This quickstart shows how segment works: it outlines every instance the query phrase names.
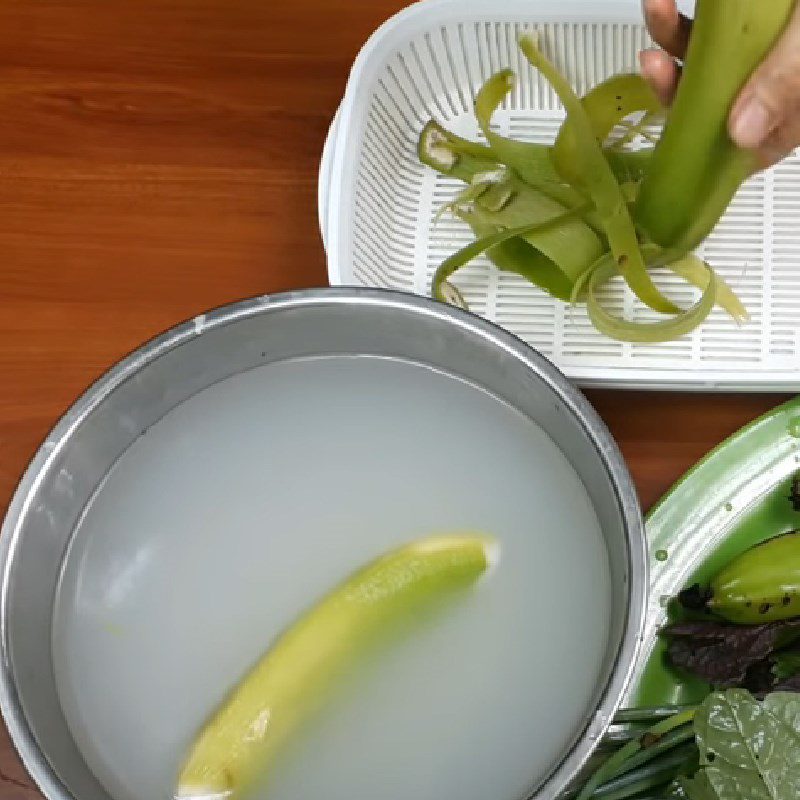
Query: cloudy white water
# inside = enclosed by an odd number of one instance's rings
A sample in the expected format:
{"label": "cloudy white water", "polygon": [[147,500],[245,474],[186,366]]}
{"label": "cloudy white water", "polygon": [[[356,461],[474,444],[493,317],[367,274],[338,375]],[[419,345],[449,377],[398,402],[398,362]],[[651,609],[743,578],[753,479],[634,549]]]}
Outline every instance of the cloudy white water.
{"label": "cloudy white water", "polygon": [[138,441],[118,463],[78,529],[57,599],[54,646],[58,686],[68,721],[93,771],[118,800],[169,799],[183,754],[205,717],[288,623],[355,568],[393,546],[433,533],[473,529],[497,536],[503,553],[497,569],[469,593],[369,662],[354,668],[349,687],[334,697],[272,768],[254,796],[280,800],[373,798],[377,800],[516,800],[548,769],[572,734],[592,694],[606,641],[610,596],[608,563],[596,517],[575,472],[549,438],[535,425],[482,391],[420,366],[384,360],[340,358],[265,366],[214,386],[175,409]]}

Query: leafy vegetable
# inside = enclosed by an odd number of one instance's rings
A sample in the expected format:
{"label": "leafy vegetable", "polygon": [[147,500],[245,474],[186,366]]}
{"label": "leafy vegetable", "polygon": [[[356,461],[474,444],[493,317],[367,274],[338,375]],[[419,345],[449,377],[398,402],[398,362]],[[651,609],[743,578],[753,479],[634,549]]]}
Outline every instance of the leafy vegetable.
{"label": "leafy vegetable", "polygon": [[785,652],[776,654],[773,673],[778,681],[786,681],[792,678],[797,677],[800,673],[800,651],[794,651]]}
{"label": "leafy vegetable", "polygon": [[[645,733],[615,751],[603,761],[576,796],[580,800],[621,800],[625,798],[680,798],[684,800],[796,800],[800,795],[800,695],[774,692],[760,702],[745,690],[731,689],[710,694],[698,708],[685,710],[654,725]],[[633,717],[637,720],[660,714],[661,710],[640,709],[618,715],[618,723]]]}
{"label": "leafy vegetable", "polygon": [[[635,798],[653,800],[793,800],[800,795],[800,616],[742,625],[742,619],[763,619],[776,602],[784,609],[791,609],[799,582],[800,534],[793,531],[753,547],[724,567],[706,588],[696,583],[680,593],[678,600],[685,614],[705,617],[668,625],[661,633],[668,640],[667,657],[673,665],[687,671],[716,688],[697,709],[633,709],[618,715],[606,745],[618,742],[619,746],[607,757],[577,795],[578,800]],[[800,474],[793,479],[790,500],[795,509],[800,486]],[[733,622],[711,616],[720,610],[720,600],[725,613]]]}
{"label": "leafy vegetable", "polygon": [[701,771],[691,777],[681,777],[677,779],[673,789],[675,797],[688,798],[691,800],[719,800],[718,796],[713,788],[705,771]]}
{"label": "leafy vegetable", "polygon": [[774,687],[773,691],[796,693],[800,693],[800,673],[795,673],[795,674],[783,680],[780,680]]}
{"label": "leafy vegetable", "polygon": [[695,732],[700,755],[701,769],[718,800],[796,800],[800,795],[800,701],[796,695],[782,693],[769,695],[761,704],[743,689],[733,689],[721,694],[712,694],[704,701],[695,718]]}
{"label": "leafy vegetable", "polygon": [[[677,730],[691,722],[695,714],[695,710],[688,710],[655,724],[638,738],[626,744],[606,760],[589,780],[578,795],[578,800],[588,800],[596,795],[609,782],[630,771],[629,760],[635,757],[639,757],[639,763],[646,763],[651,760],[650,756],[657,756],[662,751],[653,749],[663,736]],[[659,775],[662,783],[670,781],[675,775],[675,771],[666,777]],[[641,753],[647,753],[647,758],[641,759]]]}
{"label": "leafy vegetable", "polygon": [[[800,614],[800,531],[790,531],[765,540],[736,557],[715,574],[708,585],[695,584],[679,592],[677,607],[690,620],[667,626],[661,633],[668,640],[667,657],[673,666],[685,670],[716,688],[743,687],[759,697],[775,691],[800,692]],[[788,499],[796,510],[799,475],[792,480],[792,492]]]}
{"label": "leafy vegetable", "polygon": [[638,770],[624,774],[606,783],[591,796],[597,800],[623,800],[630,797],[640,798],[643,792],[648,793],[657,789],[674,778],[677,772],[692,771],[697,768],[697,750],[695,744],[691,743],[683,747],[673,749],[664,757],[653,762]]}
{"label": "leafy vegetable", "polygon": [[[669,626],[661,632],[669,640],[668,657],[672,664],[693,674],[716,688],[747,686],[757,693],[768,691],[776,684],[776,676],[772,673],[773,655],[800,637],[800,619],[746,626],[708,621],[680,623]],[[750,682],[758,677],[753,668],[766,662],[768,686]]]}

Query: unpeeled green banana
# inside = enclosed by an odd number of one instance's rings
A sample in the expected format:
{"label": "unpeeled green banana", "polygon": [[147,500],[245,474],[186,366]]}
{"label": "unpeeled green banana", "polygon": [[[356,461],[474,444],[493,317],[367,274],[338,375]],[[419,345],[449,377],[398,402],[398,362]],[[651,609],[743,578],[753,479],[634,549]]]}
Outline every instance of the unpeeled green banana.
{"label": "unpeeled green banana", "polygon": [[795,530],[768,540],[750,549],[731,562],[714,577],[710,584],[707,605],[713,612],[731,622],[739,624],[756,624],[783,620],[800,615],[800,530]]}

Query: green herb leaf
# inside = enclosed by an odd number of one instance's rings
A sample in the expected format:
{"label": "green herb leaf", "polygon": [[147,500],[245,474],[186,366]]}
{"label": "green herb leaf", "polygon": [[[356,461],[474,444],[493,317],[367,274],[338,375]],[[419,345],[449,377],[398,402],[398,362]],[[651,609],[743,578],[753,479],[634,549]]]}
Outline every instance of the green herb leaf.
{"label": "green herb leaf", "polygon": [[[735,625],[707,620],[674,624],[661,631],[668,641],[668,658],[671,664],[692,674],[716,688],[745,687],[757,694],[765,694],[772,690],[777,676],[780,680],[790,677],[793,671],[781,677],[773,674],[768,659],[777,657],[775,652],[800,635],[800,618],[757,625]],[[753,668],[766,663],[766,669],[759,669],[754,672]],[[800,669],[800,653],[797,664]]]}
{"label": "green herb leaf", "polygon": [[685,798],[688,800],[719,800],[719,797],[712,786],[705,772],[700,771],[693,777],[678,778],[672,790],[672,796],[675,798]]}
{"label": "green herb leaf", "polygon": [[800,700],[795,695],[778,693],[770,696],[761,704],[745,690],[733,689],[722,693],[711,694],[701,706],[695,719],[696,738],[700,752],[702,770],[719,800],[795,800],[800,794]]}
{"label": "green herb leaf", "polygon": [[776,679],[781,682],[800,674],[800,651],[790,651],[776,654],[773,669],[773,673]]}
{"label": "green herb leaf", "polygon": [[781,732],[773,743],[774,747],[779,750],[778,757],[782,760],[783,768],[780,780],[787,797],[800,798],[800,698],[796,693],[780,692],[774,692],[764,699],[762,706],[770,715],[778,721]]}

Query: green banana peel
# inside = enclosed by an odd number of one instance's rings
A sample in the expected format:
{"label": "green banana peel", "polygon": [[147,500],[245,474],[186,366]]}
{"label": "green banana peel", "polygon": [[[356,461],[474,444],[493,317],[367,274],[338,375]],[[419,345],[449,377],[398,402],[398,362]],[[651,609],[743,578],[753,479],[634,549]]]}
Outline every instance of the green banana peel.
{"label": "green banana peel", "polygon": [[[581,100],[590,122],[595,139],[602,144],[622,120],[637,112],[642,112],[648,117],[661,112],[662,106],[653,92],[640,75],[632,74],[620,74],[603,81],[587,93]],[[573,185],[584,186],[584,173],[577,167],[581,162],[581,152],[583,144],[572,118],[568,118],[562,126],[551,153],[552,159],[558,173]],[[612,169],[620,180],[637,182],[643,178],[650,159],[650,152],[611,152],[606,149],[606,158],[617,157],[617,167]]]}
{"label": "green banana peel", "polygon": [[558,174],[551,161],[549,148],[540,144],[518,141],[499,135],[492,130],[491,119],[505,97],[513,88],[517,78],[509,68],[495,74],[482,86],[475,99],[475,117],[493,152],[499,160],[513,168],[524,181],[542,193],[568,207],[573,207],[583,204],[585,199],[582,194],[567,184]]}
{"label": "green banana peel", "polygon": [[[539,50],[535,37],[523,34],[518,43],[528,62],[548,80],[565,106],[566,118],[553,145],[521,142],[496,134],[491,120],[517,79],[509,69],[492,75],[475,97],[475,118],[488,144],[466,141],[432,120],[423,129],[418,145],[420,160],[441,173],[462,180],[469,185],[435,215],[436,222],[446,210],[469,225],[477,239],[447,259],[435,273],[432,290],[436,298],[466,306],[460,292],[448,280],[456,271],[482,252],[502,271],[518,274],[553,297],[572,302],[585,301],[590,319],[602,334],[628,342],[663,342],[679,337],[699,326],[717,304],[739,325],[749,318],[746,310],[731,288],[686,246],[701,231],[709,231],[740,183],[754,169],[752,155],[733,152],[725,175],[709,175],[702,174],[707,165],[695,156],[682,165],[656,163],[656,155],[665,151],[663,139],[653,148],[636,151],[627,148],[637,137],[653,141],[648,126],[664,114],[657,98],[639,75],[614,75],[578,99],[568,82]],[[600,306],[599,287],[619,273],[636,296],[652,309],[671,316],[654,324],[617,319]],[[666,268],[703,292],[690,309],[681,310],[655,287],[650,270],[656,267]],[[699,0],[698,7],[715,7],[699,20],[699,33],[708,39],[708,29],[752,19],[753,12],[742,12],[743,0],[729,0],[736,11],[730,23],[717,0]],[[690,197],[706,204],[677,239],[660,234],[692,213],[673,178],[695,169],[688,185]],[[709,128],[699,134],[699,140],[725,161]],[[768,16],[774,24],[787,0],[769,0]],[[764,41],[766,23],[762,21],[747,53],[756,52],[754,40]],[[656,205],[652,198],[663,206],[656,224],[644,224]],[[677,111],[669,112],[667,128],[674,131]],[[706,103],[701,116],[709,119],[711,103]],[[665,192],[658,191],[658,179],[668,186]],[[738,31],[741,39],[752,31]],[[724,118],[720,128],[727,137]]]}
{"label": "green banana peel", "polygon": [[584,184],[601,219],[611,251],[621,274],[635,295],[650,308],[661,313],[672,314],[680,313],[678,307],[662,295],[648,274],[628,207],[619,185],[608,164],[594,134],[592,124],[582,104],[570,85],[539,49],[535,37],[527,34],[520,37],[519,43],[523,53],[531,64],[542,73],[555,90],[565,107],[567,115],[580,142],[578,168],[582,172]]}
{"label": "green banana peel", "polygon": [[[569,209],[531,186],[507,167],[477,157],[488,155],[484,150],[464,146],[461,140],[432,121],[426,126],[420,139],[419,152],[422,162],[442,173],[456,177],[470,184],[434,216],[435,223],[447,209],[469,224],[480,239],[510,229],[533,229],[516,242],[507,236],[502,244],[486,248],[490,260],[501,270],[519,274],[549,293],[561,299],[568,299],[574,279],[602,254],[606,244],[581,218],[591,207],[581,198],[578,213],[564,216]],[[554,218],[561,218],[564,223],[557,225],[548,224]]]}
{"label": "green banana peel", "polygon": [[[456,272],[472,260],[482,254],[519,237],[528,237],[537,233],[543,233],[558,227],[579,217],[582,209],[572,209],[538,222],[498,231],[473,242],[452,255],[442,263],[436,271],[432,283],[432,293],[435,298],[448,303],[449,299],[443,287],[450,285],[448,279]],[[463,306],[463,299],[458,304]]]}
{"label": "green banana peel", "polygon": [[706,283],[702,296],[692,307],[668,319],[652,323],[635,322],[616,318],[603,308],[597,296],[597,291],[601,285],[612,277],[617,271],[613,263],[595,270],[589,280],[586,300],[587,312],[592,323],[598,331],[615,340],[637,343],[660,343],[674,340],[695,330],[709,315],[717,302],[718,286],[718,278],[712,270],[708,269]]}
{"label": "green banana peel", "polygon": [[[555,298],[567,300],[571,294],[572,285],[564,272],[529,241],[530,234],[526,237],[512,237],[501,243],[487,249],[486,255],[495,266],[502,271],[518,275]],[[458,216],[470,226],[477,239],[483,239],[499,232],[495,227],[482,223],[474,214],[457,212]],[[459,305],[466,306],[463,300]]]}

